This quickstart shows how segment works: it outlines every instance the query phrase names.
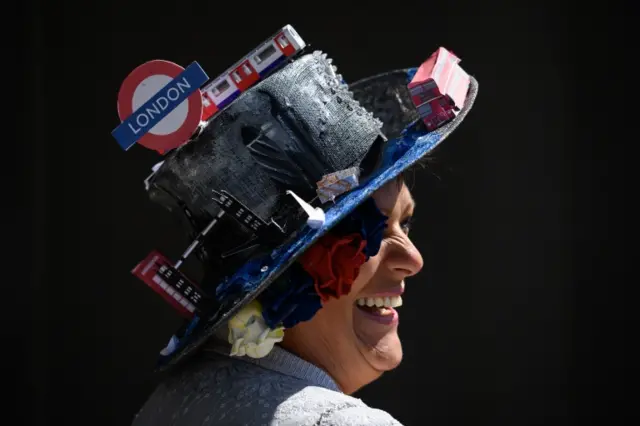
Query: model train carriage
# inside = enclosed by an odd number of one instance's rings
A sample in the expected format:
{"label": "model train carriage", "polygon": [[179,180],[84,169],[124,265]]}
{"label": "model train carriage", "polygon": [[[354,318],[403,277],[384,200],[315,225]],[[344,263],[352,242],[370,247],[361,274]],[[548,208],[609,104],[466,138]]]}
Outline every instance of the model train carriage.
{"label": "model train carriage", "polygon": [[272,72],[290,58],[301,52],[306,44],[293,28],[288,24],[279,32],[251,52],[240,61],[203,89],[203,100],[204,108],[202,120],[207,120],[230,103],[242,93]]}

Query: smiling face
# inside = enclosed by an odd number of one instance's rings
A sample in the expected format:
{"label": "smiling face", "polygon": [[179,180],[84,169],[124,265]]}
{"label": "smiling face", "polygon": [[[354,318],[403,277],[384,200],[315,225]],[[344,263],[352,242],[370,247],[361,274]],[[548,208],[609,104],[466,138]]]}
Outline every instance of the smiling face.
{"label": "smiling face", "polygon": [[322,368],[330,374],[345,393],[352,393],[379,377],[384,372],[394,368],[402,361],[402,347],[397,333],[398,313],[394,308],[402,304],[401,294],[404,290],[404,279],[419,272],[423,265],[423,259],[408,237],[408,227],[415,205],[407,186],[397,181],[392,181],[374,193],[372,197],[378,207],[388,218],[386,231],[378,254],[370,259],[362,266],[349,294],[326,302],[311,320],[299,324],[285,332],[283,346],[308,361]]}

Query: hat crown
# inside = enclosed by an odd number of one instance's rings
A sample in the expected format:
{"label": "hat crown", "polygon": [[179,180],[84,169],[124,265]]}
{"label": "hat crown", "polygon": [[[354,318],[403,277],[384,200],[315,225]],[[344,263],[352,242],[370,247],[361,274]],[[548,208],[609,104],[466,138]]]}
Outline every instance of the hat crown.
{"label": "hat crown", "polygon": [[160,187],[181,201],[196,215],[206,214],[216,215],[220,207],[214,200],[214,191],[226,190],[263,219],[268,221],[285,205],[296,205],[286,195],[286,190],[293,190],[302,197],[311,198],[315,196],[316,183],[326,174],[359,165],[380,133],[382,123],[357,102],[324,54],[316,52],[306,55],[291,63],[244,93],[228,107],[213,118],[195,138],[169,155],[154,177],[152,186]]}

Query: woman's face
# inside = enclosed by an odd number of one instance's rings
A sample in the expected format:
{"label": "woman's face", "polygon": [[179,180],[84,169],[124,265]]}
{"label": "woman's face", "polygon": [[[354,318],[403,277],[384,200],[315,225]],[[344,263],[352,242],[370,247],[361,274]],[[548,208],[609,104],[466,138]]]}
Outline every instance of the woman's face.
{"label": "woman's face", "polygon": [[[388,225],[378,254],[370,259],[362,266],[349,294],[326,302],[310,321],[304,322],[285,332],[284,345],[309,361],[325,369],[338,383],[345,393],[352,393],[379,377],[383,372],[394,368],[402,361],[402,347],[397,333],[398,313],[390,305],[397,305],[404,290],[404,279],[419,272],[423,265],[423,258],[410,240],[408,234],[408,226],[415,204],[408,189],[404,183],[392,181],[372,195],[378,207],[388,218]],[[381,303],[388,307],[378,307]]]}

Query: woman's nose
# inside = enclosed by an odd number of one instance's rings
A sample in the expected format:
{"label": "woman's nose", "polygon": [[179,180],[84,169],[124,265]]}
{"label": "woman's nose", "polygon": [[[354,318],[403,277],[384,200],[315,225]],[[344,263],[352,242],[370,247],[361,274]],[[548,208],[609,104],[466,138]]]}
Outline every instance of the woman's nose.
{"label": "woman's nose", "polygon": [[422,269],[424,262],[421,254],[408,237],[403,233],[402,236],[397,236],[390,239],[386,259],[388,265],[391,270],[395,274],[401,279],[417,274]]}

